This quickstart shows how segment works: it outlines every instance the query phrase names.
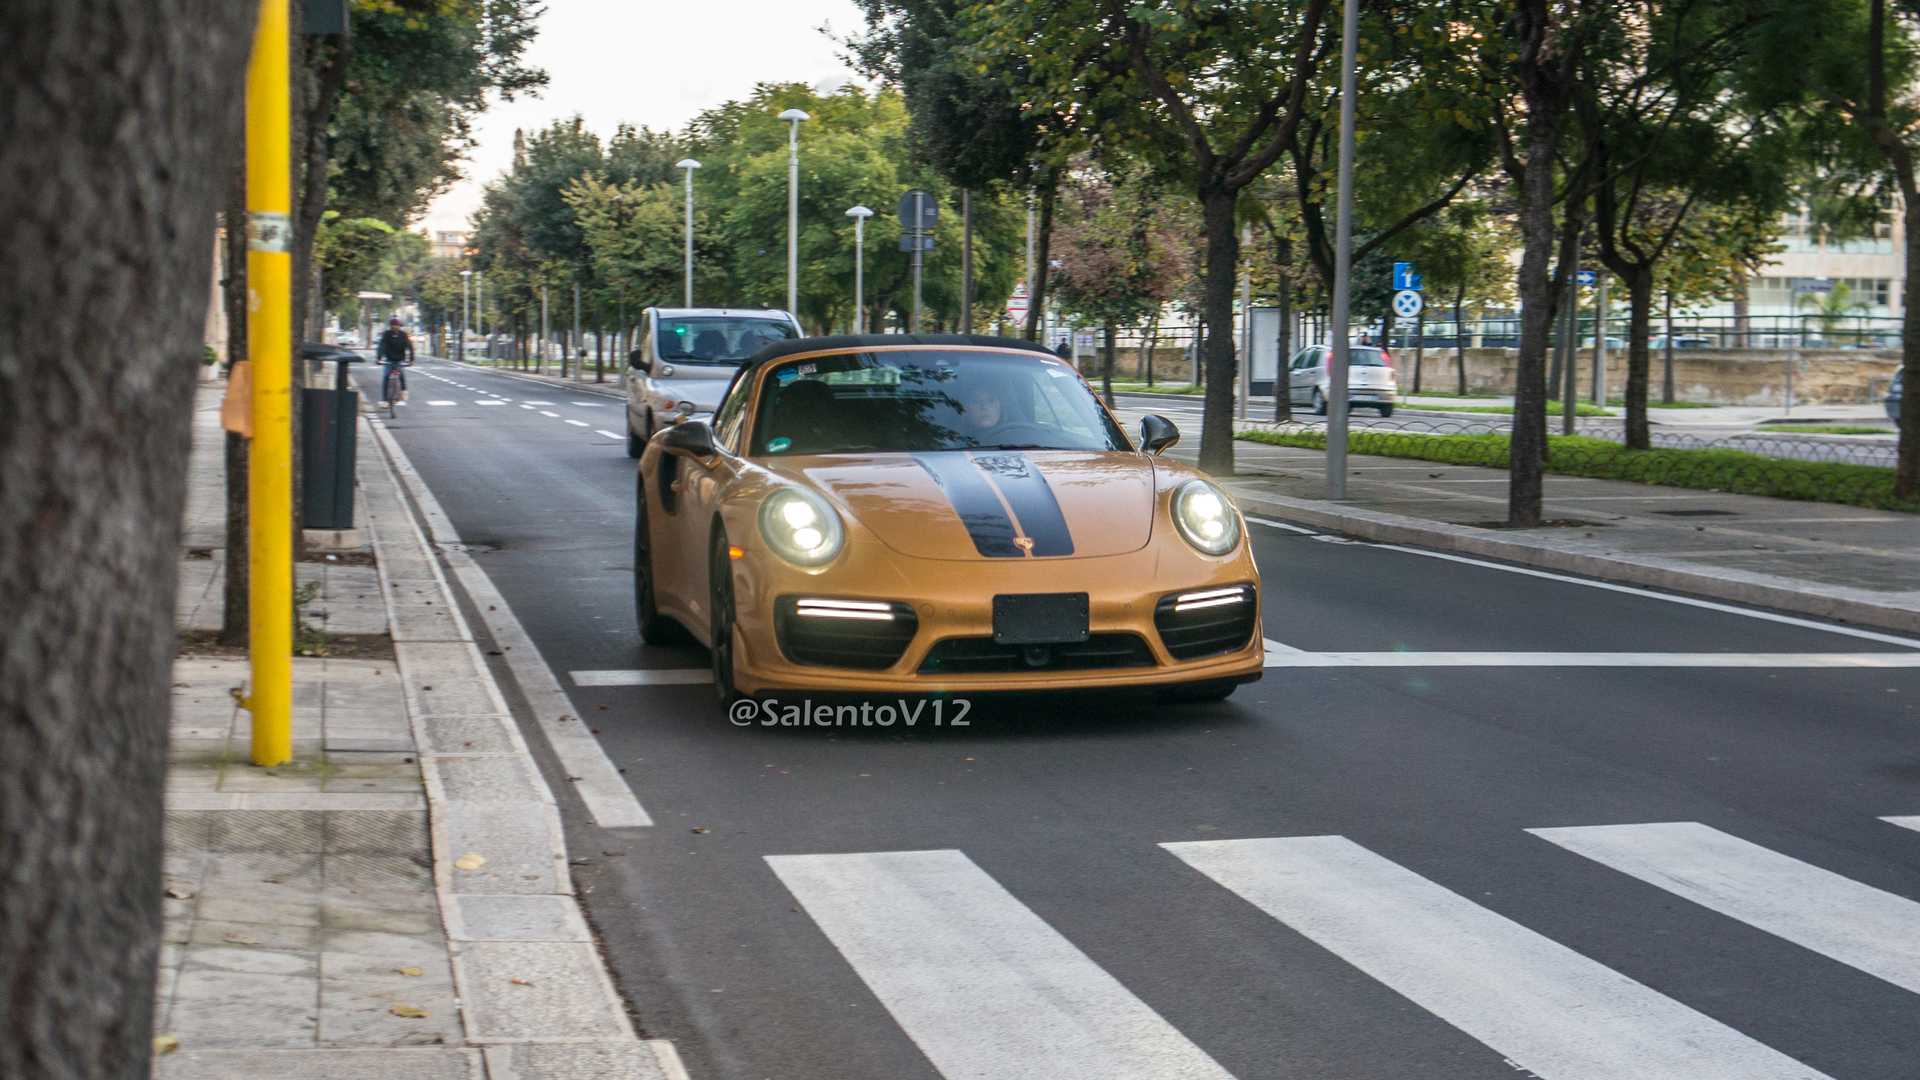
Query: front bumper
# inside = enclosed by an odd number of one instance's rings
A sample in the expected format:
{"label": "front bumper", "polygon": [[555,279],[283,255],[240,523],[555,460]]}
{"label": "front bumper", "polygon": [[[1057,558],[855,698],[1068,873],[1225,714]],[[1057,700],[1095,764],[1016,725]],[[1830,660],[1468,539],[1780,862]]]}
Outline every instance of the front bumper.
{"label": "front bumper", "polygon": [[[920,560],[899,555],[870,538],[854,541],[833,565],[815,572],[794,567],[759,547],[734,563],[736,623],[734,681],[744,694],[788,689],[848,693],[986,693],[1141,688],[1220,680],[1251,681],[1261,677],[1264,653],[1257,572],[1244,542],[1236,553],[1218,559],[1199,556],[1180,541],[1157,538],[1140,551],[1116,556],[965,561]],[[943,641],[992,639],[995,594],[1087,593],[1089,631],[1096,638],[1135,635],[1144,649],[1137,665],[964,672],[922,670],[930,655]],[[896,662],[868,670],[796,661],[781,647],[778,606],[800,596],[907,606],[914,624],[912,636]],[[1252,630],[1243,646],[1189,660],[1175,659],[1163,641],[1155,620],[1156,605],[1167,595],[1241,585],[1252,586]]]}

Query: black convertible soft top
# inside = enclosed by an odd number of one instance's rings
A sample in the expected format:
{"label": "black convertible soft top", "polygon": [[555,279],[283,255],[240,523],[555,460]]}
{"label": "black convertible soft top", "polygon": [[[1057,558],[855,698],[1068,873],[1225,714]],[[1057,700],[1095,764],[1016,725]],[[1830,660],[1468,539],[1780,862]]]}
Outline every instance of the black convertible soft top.
{"label": "black convertible soft top", "polygon": [[788,339],[768,344],[741,363],[744,370],[796,354],[831,351],[851,351],[869,347],[910,345],[991,347],[1035,352],[1053,355],[1049,349],[1034,341],[983,335],[933,334],[866,334],[862,335],[839,335]]}

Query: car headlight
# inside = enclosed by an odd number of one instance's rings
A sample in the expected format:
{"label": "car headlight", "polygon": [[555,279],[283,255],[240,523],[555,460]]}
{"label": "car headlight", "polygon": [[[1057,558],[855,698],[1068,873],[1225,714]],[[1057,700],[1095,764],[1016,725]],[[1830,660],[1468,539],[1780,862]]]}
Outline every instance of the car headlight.
{"label": "car headlight", "polygon": [[816,566],[831,560],[840,550],[844,541],[844,532],[837,513],[820,497],[802,489],[788,487],[775,491],[764,500],[759,515],[760,530],[768,545],[788,561],[804,566]]}
{"label": "car headlight", "polygon": [[1172,516],[1182,536],[1197,549],[1211,555],[1223,555],[1233,550],[1240,540],[1239,518],[1224,493],[1206,480],[1191,480],[1175,491],[1172,501]]}

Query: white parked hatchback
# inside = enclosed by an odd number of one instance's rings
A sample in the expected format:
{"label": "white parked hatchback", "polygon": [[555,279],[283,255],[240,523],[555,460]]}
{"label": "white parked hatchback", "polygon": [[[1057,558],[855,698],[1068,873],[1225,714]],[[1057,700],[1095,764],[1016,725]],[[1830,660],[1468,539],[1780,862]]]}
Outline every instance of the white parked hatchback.
{"label": "white parked hatchback", "polygon": [[[1377,346],[1349,345],[1348,394],[1349,408],[1364,406],[1377,408],[1382,417],[1391,416],[1397,400],[1397,381],[1389,354]],[[1293,357],[1289,372],[1291,402],[1296,405],[1308,405],[1316,415],[1325,415],[1331,387],[1329,359],[1333,351],[1329,345],[1315,345],[1303,349]]]}
{"label": "white parked hatchback", "polygon": [[691,309],[649,308],[643,314],[635,347],[629,354],[627,428],[629,457],[640,458],[647,440],[657,431],[695,413],[712,412],[741,362],[769,343],[804,336],[799,323],[789,312],[771,309]]}

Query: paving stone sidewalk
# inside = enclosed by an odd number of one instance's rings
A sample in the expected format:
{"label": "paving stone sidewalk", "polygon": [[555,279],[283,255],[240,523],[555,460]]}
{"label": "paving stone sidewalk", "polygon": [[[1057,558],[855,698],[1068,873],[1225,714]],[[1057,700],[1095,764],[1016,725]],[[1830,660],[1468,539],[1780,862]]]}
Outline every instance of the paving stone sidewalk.
{"label": "paving stone sidewalk", "polygon": [[[1327,501],[1324,451],[1237,441],[1235,475],[1224,482],[1245,510],[1378,541],[1414,545],[1851,622],[1906,633],[1920,632],[1920,515],[1840,505],[1549,474],[1544,479],[1546,519],[1577,524],[1525,530],[1504,529],[1508,476],[1505,470],[1367,455],[1350,455],[1346,499]],[[1197,431],[1170,452],[1191,461],[1197,456]],[[1129,408],[1121,414],[1135,428],[1143,411]]]}
{"label": "paving stone sidewalk", "polygon": [[[391,633],[393,659],[294,659],[294,762],[271,770],[248,763],[250,715],[237,703],[249,673],[244,658],[185,656],[176,661],[167,809],[165,942],[156,993],[156,1032],[178,1042],[155,1062],[162,1080],[300,1080],[311,1077],[381,1080],[651,1080],[675,1075],[670,1047],[638,1040],[572,894],[558,810],[373,440],[363,430],[357,479],[361,521],[379,555],[380,567],[321,567],[320,580],[360,633]],[[214,423],[197,414],[186,548],[218,546],[219,486]],[[217,625],[218,571],[182,577],[182,619],[206,621],[190,591],[209,589]],[[196,404],[217,408],[217,386]]]}

